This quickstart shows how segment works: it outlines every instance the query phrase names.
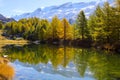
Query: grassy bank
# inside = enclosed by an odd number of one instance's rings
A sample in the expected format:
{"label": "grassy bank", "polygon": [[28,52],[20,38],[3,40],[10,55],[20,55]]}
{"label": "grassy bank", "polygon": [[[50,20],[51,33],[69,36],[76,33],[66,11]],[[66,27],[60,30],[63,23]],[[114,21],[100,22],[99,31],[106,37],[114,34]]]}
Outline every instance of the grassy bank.
{"label": "grassy bank", "polygon": [[0,43],[1,45],[12,44],[28,44],[30,42],[27,40],[12,40],[5,38],[7,37],[2,36],[3,32],[4,31],[0,30]]}
{"label": "grassy bank", "polygon": [[29,42],[30,41],[24,40],[0,40],[0,44],[28,44]]}

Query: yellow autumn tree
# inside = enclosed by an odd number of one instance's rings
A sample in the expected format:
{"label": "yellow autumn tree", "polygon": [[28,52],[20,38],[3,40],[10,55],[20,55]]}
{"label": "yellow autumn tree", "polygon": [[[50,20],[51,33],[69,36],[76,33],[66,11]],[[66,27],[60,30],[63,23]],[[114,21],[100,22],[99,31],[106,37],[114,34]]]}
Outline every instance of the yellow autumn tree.
{"label": "yellow autumn tree", "polygon": [[62,24],[64,28],[64,40],[71,39],[73,39],[73,28],[69,23],[67,20],[67,19],[64,18],[62,21]]}

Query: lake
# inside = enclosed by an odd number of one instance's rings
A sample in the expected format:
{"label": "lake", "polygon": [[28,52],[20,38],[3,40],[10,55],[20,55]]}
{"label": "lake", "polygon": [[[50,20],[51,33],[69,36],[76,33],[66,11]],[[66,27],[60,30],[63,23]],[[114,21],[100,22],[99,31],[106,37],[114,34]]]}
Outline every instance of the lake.
{"label": "lake", "polygon": [[60,46],[42,45],[36,45],[30,44],[32,45],[26,45],[22,46],[18,45],[10,45],[2,47],[1,49],[3,49],[2,53],[0,54],[1,56],[5,56],[5,55],[9,58],[10,62],[9,65],[10,65],[14,68],[15,72],[15,76],[14,76],[13,80],[120,80],[120,56],[119,54],[105,51],[101,51],[93,49],[73,48],[75,47],[65,46]]}

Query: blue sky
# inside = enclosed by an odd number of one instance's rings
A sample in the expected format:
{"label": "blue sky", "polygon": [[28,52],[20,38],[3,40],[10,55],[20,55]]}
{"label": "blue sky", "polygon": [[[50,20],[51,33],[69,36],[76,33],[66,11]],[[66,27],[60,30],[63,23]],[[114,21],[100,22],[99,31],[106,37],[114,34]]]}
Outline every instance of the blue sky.
{"label": "blue sky", "polygon": [[21,14],[27,12],[31,12],[37,9],[37,8],[41,8],[53,5],[60,5],[67,2],[73,2],[74,3],[79,2],[83,2],[94,1],[96,0],[0,0],[0,14],[2,14],[8,17],[9,17]]}

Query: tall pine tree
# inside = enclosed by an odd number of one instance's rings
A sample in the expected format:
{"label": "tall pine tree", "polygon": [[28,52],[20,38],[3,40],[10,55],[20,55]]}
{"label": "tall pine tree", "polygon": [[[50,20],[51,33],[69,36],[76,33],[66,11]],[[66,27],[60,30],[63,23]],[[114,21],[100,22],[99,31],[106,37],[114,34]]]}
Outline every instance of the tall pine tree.
{"label": "tall pine tree", "polygon": [[78,15],[76,23],[77,23],[77,27],[79,31],[79,36],[80,34],[82,41],[86,36],[87,38],[88,31],[87,24],[87,20],[85,16],[84,11],[80,11],[80,13]]}

